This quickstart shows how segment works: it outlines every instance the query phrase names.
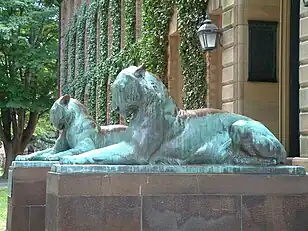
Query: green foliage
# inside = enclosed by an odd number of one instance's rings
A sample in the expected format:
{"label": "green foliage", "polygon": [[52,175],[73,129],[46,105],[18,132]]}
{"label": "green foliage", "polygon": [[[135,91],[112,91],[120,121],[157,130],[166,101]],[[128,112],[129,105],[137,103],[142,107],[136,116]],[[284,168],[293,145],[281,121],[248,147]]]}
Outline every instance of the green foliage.
{"label": "green foliage", "polygon": [[101,125],[106,125],[107,123],[107,96],[108,74],[109,76],[108,69],[108,64],[106,60],[108,56],[108,14],[109,0],[101,0],[100,3],[99,13],[100,15],[100,56],[99,54],[100,61],[98,65],[97,78],[99,83],[98,86],[98,109],[99,113],[98,118],[98,123]]}
{"label": "green foliage", "polygon": [[68,68],[69,44],[69,30],[66,31],[64,38],[63,55],[63,60],[61,64],[61,91],[62,95],[68,94],[69,93],[68,86],[68,78],[67,80],[68,72]]}
{"label": "green foliage", "polygon": [[136,0],[126,0],[124,1],[125,21],[125,26],[126,28],[125,33],[125,37],[124,42],[125,40],[125,46],[129,46],[133,45],[136,41]]}
{"label": "green foliage", "polygon": [[98,5],[96,0],[92,0],[87,13],[88,23],[88,28],[87,26],[88,32],[88,45],[87,49],[88,57],[88,68],[91,69],[95,68],[97,59],[96,57],[97,55],[97,40],[96,36],[97,26],[96,28],[97,22],[97,13]]}
{"label": "green foliage", "polygon": [[181,57],[182,65],[182,71],[184,83],[184,87],[183,89],[184,93],[183,102],[184,108],[189,109],[193,109],[206,107],[206,101],[207,87],[205,77],[205,65],[203,56],[201,52],[199,51],[198,46],[199,41],[196,35],[197,25],[198,25],[200,16],[205,15],[207,4],[202,0],[189,1],[185,0],[177,0],[176,4],[179,14],[178,20],[181,37],[180,53]]}
{"label": "green foliage", "polygon": [[87,7],[87,5],[84,1],[80,7],[78,11],[77,26],[76,56],[77,60],[77,76],[75,77],[76,81],[76,89],[75,96],[79,101],[83,103],[84,101],[84,96],[86,83],[85,68],[85,37],[86,21],[87,17],[86,13]]}
{"label": "green foliage", "polygon": [[43,7],[34,0],[21,1],[13,0],[0,0],[1,9],[0,14],[0,74],[1,78],[0,85],[0,108],[21,108],[36,111],[41,111],[49,107],[54,99],[56,88],[57,44],[57,29],[57,12],[58,8],[54,7]]}
{"label": "green foliage", "polygon": [[[54,2],[50,2],[46,6],[44,1],[36,0],[0,0],[0,89],[0,136],[4,144],[6,153],[6,164],[4,173],[4,177],[7,177],[8,169],[15,157],[17,153],[22,153],[31,138],[36,126],[39,116],[50,108],[56,97],[58,44],[58,12],[59,8],[55,6]],[[67,74],[69,68],[65,65],[62,70]]]}
{"label": "green foliage", "polygon": [[44,4],[48,6],[53,6],[51,5],[59,6],[60,6],[60,5],[63,0],[43,0]]}
{"label": "green foliage", "polygon": [[108,12],[109,0],[100,0],[100,9],[99,7],[100,20],[100,60],[104,60],[107,59],[108,55]]}
{"label": "green foliage", "polygon": [[165,85],[169,84],[166,80],[167,60],[168,33],[169,25],[173,10],[174,2],[173,0],[158,1],[152,0],[144,0],[142,7],[142,36],[143,34],[142,40],[140,44],[141,56],[141,61],[146,64],[147,70],[153,72],[161,78]]}
{"label": "green foliage", "polygon": [[74,97],[74,90],[75,92],[74,85],[75,76],[76,62],[76,28],[77,16],[78,15],[74,14],[72,19],[71,20],[69,34],[69,41],[68,56],[69,70],[67,82],[68,88],[68,94],[73,97]]}
{"label": "green foliage", "polygon": [[[96,117],[96,99],[98,99],[98,122],[102,125],[109,123],[119,123],[119,115],[113,110],[110,111],[110,121],[107,121],[107,102],[111,102],[111,97],[107,91],[108,85],[112,84],[120,70],[130,65],[137,65],[141,63],[145,63],[148,70],[159,76],[166,86],[168,83],[166,76],[167,70],[167,57],[168,37],[170,20],[173,13],[174,8],[178,8],[178,19],[181,38],[180,52],[181,56],[184,81],[184,104],[185,108],[197,108],[206,106],[206,92],[207,88],[205,78],[205,66],[203,57],[201,53],[198,49],[198,44],[196,33],[199,18],[205,14],[207,5],[204,0],[185,1],[187,0],[167,0],[163,1],[149,0],[144,0],[142,4],[142,37],[136,42],[136,0],[124,0],[125,16],[125,29],[124,48],[121,49],[121,0],[97,0],[92,2],[87,12],[90,27],[88,32],[89,40],[88,54],[89,60],[89,68],[86,75],[89,86],[89,110],[92,116]],[[96,60],[96,36],[96,25],[93,21],[97,19],[97,8],[99,9],[100,27],[99,61]],[[108,58],[108,11],[110,12],[112,27],[112,52]],[[77,23],[83,16],[79,13]],[[83,35],[77,35],[77,47],[78,45],[78,39]],[[96,97],[96,88],[98,88],[98,97]],[[81,89],[80,96],[85,92]],[[83,88],[79,84],[77,88]],[[81,48],[77,48],[77,53],[80,49]],[[65,64],[63,68],[65,71]]]}
{"label": "green foliage", "polygon": [[118,54],[121,48],[121,0],[110,0],[111,21],[112,23],[112,55],[114,55]]}
{"label": "green foliage", "polygon": [[[111,14],[112,28],[112,55],[109,64],[109,84],[111,85],[114,81],[117,75],[121,70],[122,66],[121,60],[117,58],[118,55],[121,49],[121,0],[110,0],[110,6],[109,4]],[[113,108],[112,110],[111,105],[110,105],[110,124],[118,124],[120,119],[119,113],[117,113]],[[111,104],[112,98],[110,93],[109,98],[109,105],[110,103]]]}
{"label": "green foliage", "polygon": [[0,230],[6,230],[7,213],[8,201],[8,188],[3,188],[1,189],[0,190]]}
{"label": "green foliage", "polygon": [[97,72],[96,68],[97,58],[97,21],[98,5],[97,0],[92,0],[88,11],[88,51],[87,49],[88,55],[88,67],[87,76],[89,89],[89,93],[88,110],[90,115],[94,118],[96,117],[96,95],[97,77],[96,72]]}
{"label": "green foliage", "polygon": [[35,135],[39,137],[45,137],[49,135],[50,133],[55,132],[55,129],[50,122],[49,113],[44,113],[40,118],[37,124],[34,134]]}
{"label": "green foliage", "polygon": [[108,70],[109,65],[108,60],[103,61],[105,62],[100,62],[98,67],[98,71],[97,73],[99,77],[100,81],[99,86],[99,90],[98,92],[99,96],[98,100],[99,100],[98,104],[99,110],[98,123],[101,125],[106,125],[107,123],[107,88],[108,84],[109,68]]}

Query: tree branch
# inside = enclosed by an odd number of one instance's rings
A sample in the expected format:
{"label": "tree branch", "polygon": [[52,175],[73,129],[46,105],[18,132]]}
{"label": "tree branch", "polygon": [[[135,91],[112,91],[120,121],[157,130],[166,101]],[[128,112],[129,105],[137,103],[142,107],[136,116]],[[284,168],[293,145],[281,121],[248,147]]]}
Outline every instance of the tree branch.
{"label": "tree branch", "polygon": [[50,109],[47,109],[39,113],[38,118],[40,118],[43,114],[47,113]]}
{"label": "tree branch", "polygon": [[20,135],[19,134],[17,122],[16,117],[16,113],[15,109],[11,108],[10,111],[12,112],[10,112],[12,124],[13,130],[13,138],[14,136],[13,140],[17,140],[15,139],[19,138]]}
{"label": "tree branch", "polygon": [[22,82],[23,78],[23,75],[22,68],[19,68],[20,79]]}
{"label": "tree branch", "polygon": [[35,130],[36,125],[38,120],[38,112],[30,112],[29,120],[27,124],[27,126],[24,130],[23,133],[20,147],[20,151],[23,151],[28,143]]}
{"label": "tree branch", "polygon": [[50,36],[45,39],[45,43],[48,43],[50,40],[56,38],[54,37],[56,36],[52,35]]}
{"label": "tree branch", "polygon": [[[41,26],[39,30],[36,34],[36,36],[33,43],[34,47],[36,45],[38,41],[40,36],[42,33],[44,29],[44,28],[45,27]],[[43,25],[45,24],[45,19],[43,19],[41,23],[41,25]]]}
{"label": "tree branch", "polygon": [[8,140],[7,141],[7,142],[11,141],[11,120],[9,110],[5,108],[1,108],[1,115],[2,123],[3,133],[4,139]]}
{"label": "tree branch", "polygon": [[0,138],[2,138],[3,142],[6,143],[8,142],[7,138],[4,132],[3,126],[2,125],[2,121],[0,121]]}
{"label": "tree branch", "polygon": [[1,64],[2,66],[6,66],[5,60],[5,56],[1,57],[0,61],[1,59]]}
{"label": "tree branch", "polygon": [[9,63],[8,59],[9,59],[7,55],[5,55],[5,73],[8,78],[9,76],[9,71],[8,73],[9,67]]}
{"label": "tree branch", "polygon": [[18,119],[18,130],[21,132],[23,132],[25,119],[25,110],[21,108],[20,107],[17,111]]}

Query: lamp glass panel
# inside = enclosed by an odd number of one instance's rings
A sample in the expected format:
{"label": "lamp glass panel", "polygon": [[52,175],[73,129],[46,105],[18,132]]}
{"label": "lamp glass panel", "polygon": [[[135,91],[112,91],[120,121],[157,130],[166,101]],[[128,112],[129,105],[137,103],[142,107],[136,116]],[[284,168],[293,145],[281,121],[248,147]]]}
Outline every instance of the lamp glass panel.
{"label": "lamp glass panel", "polygon": [[208,34],[207,33],[207,37],[206,41],[207,39],[207,44],[208,48],[212,49],[216,47],[216,45],[217,33],[213,32]]}

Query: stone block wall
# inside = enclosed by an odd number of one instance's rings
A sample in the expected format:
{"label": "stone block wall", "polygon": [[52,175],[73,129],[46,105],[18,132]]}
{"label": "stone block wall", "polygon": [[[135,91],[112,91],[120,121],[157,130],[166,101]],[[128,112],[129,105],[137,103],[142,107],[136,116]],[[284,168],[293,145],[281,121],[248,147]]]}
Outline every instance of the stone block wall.
{"label": "stone block wall", "polygon": [[299,71],[300,93],[300,123],[300,157],[308,157],[308,7],[304,7],[303,2],[301,1],[300,16],[300,64]]}
{"label": "stone block wall", "polygon": [[[288,91],[289,71],[289,22],[290,1],[270,0],[209,0],[209,11],[212,21],[222,29],[222,46],[210,54],[210,62],[208,70],[209,74],[209,98],[210,104],[227,111],[242,114],[257,120],[265,124],[283,143],[288,150],[288,106],[287,108],[289,95]],[[278,22],[277,47],[277,83],[255,82],[248,82],[249,29],[248,24],[249,20],[271,21]],[[285,54],[285,58],[280,58],[281,54]]]}
{"label": "stone block wall", "polygon": [[245,65],[244,60],[248,60],[244,57],[245,46],[245,33],[240,31],[243,27],[247,27],[243,16],[244,12],[243,7],[246,1],[236,0],[225,0],[221,2],[222,12],[222,29],[224,30],[223,35],[222,67],[222,109],[232,112],[239,113],[243,113],[243,89],[242,84],[246,76],[245,70]]}
{"label": "stone block wall", "polygon": [[[279,22],[280,18],[280,5],[279,0],[263,1],[226,0],[221,3],[222,11],[223,44],[222,61],[222,109],[246,115],[262,122],[278,137],[279,133],[279,83],[266,83],[262,82],[256,83],[248,82],[248,52],[249,48],[248,37],[248,20],[254,20],[275,21]],[[280,67],[277,59],[277,74]],[[276,77],[280,80],[280,75]],[[279,41],[276,42],[278,47]]]}

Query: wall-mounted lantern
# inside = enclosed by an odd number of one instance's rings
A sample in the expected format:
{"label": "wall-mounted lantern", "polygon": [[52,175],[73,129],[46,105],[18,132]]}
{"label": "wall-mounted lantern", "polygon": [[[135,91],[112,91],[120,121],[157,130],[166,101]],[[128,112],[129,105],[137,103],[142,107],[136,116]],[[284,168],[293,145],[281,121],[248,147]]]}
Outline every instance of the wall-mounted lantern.
{"label": "wall-mounted lantern", "polygon": [[308,7],[308,0],[303,0],[304,6],[307,7]]}
{"label": "wall-mounted lantern", "polygon": [[207,51],[211,51],[215,49],[216,49],[217,41],[218,38],[220,46],[220,38],[222,34],[221,30],[214,24],[212,22],[208,17],[206,14],[205,19],[205,20],[204,20],[198,30],[197,33],[200,42],[201,48],[201,50],[205,52]]}

